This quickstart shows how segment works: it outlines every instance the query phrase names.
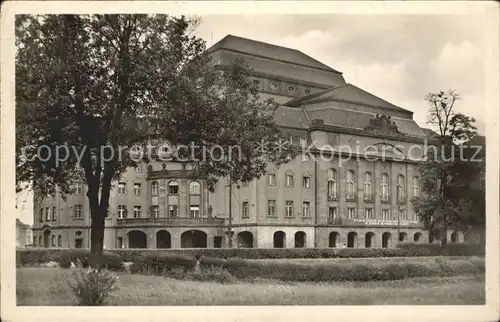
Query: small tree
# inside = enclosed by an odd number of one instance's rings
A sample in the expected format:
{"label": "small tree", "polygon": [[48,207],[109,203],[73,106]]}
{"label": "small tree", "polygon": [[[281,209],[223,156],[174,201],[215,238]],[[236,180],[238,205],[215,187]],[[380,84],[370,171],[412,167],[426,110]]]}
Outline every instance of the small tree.
{"label": "small tree", "polygon": [[[160,153],[148,149],[147,155],[133,148],[143,149],[155,142],[166,142],[172,146],[204,146],[190,154],[189,160],[195,168],[194,176],[204,176],[212,189],[217,179],[238,170],[239,178],[252,178],[262,173],[263,160],[279,161],[287,159],[253,149],[260,140],[276,141],[283,135],[273,121],[274,102],[261,101],[247,76],[252,71],[239,60],[224,68],[214,64],[212,58],[205,51],[205,42],[191,33],[199,20],[163,15],[61,15],[33,16],[16,16],[16,115],[17,183],[32,182],[37,196],[46,196],[55,192],[57,187],[63,197],[73,191],[73,182],[80,180],[86,183],[91,219],[91,266],[96,267],[103,249],[104,225],[112,185],[128,167],[160,158]],[[223,147],[218,151],[225,155],[230,145],[241,146],[239,159],[213,158],[213,147]],[[182,158],[188,151],[180,151],[175,157]]]}
{"label": "small tree", "polygon": [[454,91],[447,92],[431,93],[426,96],[426,100],[430,106],[429,111],[428,123],[434,126],[437,130],[436,135],[428,140],[432,145],[427,153],[425,161],[420,168],[421,183],[423,194],[419,197],[412,200],[413,208],[431,235],[439,237],[443,253],[447,252],[447,232],[449,228],[464,229],[470,221],[467,214],[478,202],[471,198],[473,189],[470,184],[473,178],[477,177],[480,169],[480,165],[470,160],[463,152],[463,143],[469,140],[476,135],[474,124],[474,119],[456,112],[455,105],[460,96]]}

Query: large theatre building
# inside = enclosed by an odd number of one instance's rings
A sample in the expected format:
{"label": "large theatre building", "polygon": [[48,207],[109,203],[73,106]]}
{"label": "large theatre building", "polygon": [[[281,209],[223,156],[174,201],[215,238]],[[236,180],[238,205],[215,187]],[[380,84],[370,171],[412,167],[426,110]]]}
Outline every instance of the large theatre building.
{"label": "large theatre building", "polygon": [[[274,248],[317,247],[393,247],[400,241],[428,242],[428,234],[421,227],[411,206],[411,198],[419,194],[418,161],[423,155],[425,132],[412,118],[413,113],[390,103],[346,82],[341,73],[296,50],[228,35],[208,50],[221,65],[242,57],[254,71],[252,79],[260,88],[262,98],[272,97],[282,105],[276,112],[276,122],[289,132],[292,143],[305,146],[309,152],[278,168],[270,166],[266,175],[257,180],[240,184],[232,189],[232,230],[234,234],[234,247]],[[177,162],[158,162],[128,170],[114,186],[111,195],[105,231],[104,248],[183,248],[226,247],[228,239],[229,192],[226,179],[220,180],[214,193],[210,193],[203,179],[191,180],[189,165]],[[42,247],[87,248],[90,244],[90,214],[84,185],[75,183],[76,192],[64,201],[58,194],[34,203],[33,244]],[[451,241],[462,242],[463,236],[459,232],[450,232]]]}

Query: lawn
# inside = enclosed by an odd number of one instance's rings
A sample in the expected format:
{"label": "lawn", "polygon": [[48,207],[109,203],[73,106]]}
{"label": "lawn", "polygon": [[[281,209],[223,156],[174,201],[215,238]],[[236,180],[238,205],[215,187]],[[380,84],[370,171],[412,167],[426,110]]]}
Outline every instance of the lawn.
{"label": "lawn", "polygon": [[[209,282],[182,281],[158,276],[149,276],[120,273],[119,291],[113,294],[110,299],[110,305],[384,305],[410,305],[414,304],[431,305],[477,305],[485,303],[484,276],[458,276],[447,278],[413,278],[404,280],[377,282],[298,283],[285,283],[266,281],[252,283],[220,284]],[[68,284],[72,277],[72,270],[56,268],[35,268],[26,267],[17,269],[17,305],[75,305],[74,299]]]}

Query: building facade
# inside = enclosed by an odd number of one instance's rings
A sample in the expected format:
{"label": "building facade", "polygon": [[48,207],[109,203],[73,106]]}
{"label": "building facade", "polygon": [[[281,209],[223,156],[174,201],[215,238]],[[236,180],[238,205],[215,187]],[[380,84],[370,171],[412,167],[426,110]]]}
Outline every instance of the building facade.
{"label": "building facade", "polygon": [[[393,247],[400,241],[428,242],[428,233],[422,229],[411,207],[411,198],[420,194],[418,162],[424,154],[426,133],[412,120],[413,113],[383,100],[345,81],[341,73],[298,51],[229,35],[208,50],[219,64],[228,64],[238,58],[244,59],[253,70],[252,81],[259,86],[261,98],[273,98],[281,105],[275,114],[276,122],[288,133],[293,144],[303,147],[304,153],[278,169],[270,165],[266,175],[253,181],[237,184],[230,198],[227,181],[222,177],[212,194],[202,179],[191,180],[189,164],[177,162],[155,162],[127,171],[112,189],[104,239],[104,248],[180,248],[227,247],[229,232],[229,206],[231,197],[231,224],[235,247],[275,248],[315,247]],[[90,216],[84,185],[75,184],[76,192],[64,201],[59,194],[34,202],[34,244],[43,247],[87,248],[90,244]],[[464,238],[459,232],[450,232],[458,243]]]}

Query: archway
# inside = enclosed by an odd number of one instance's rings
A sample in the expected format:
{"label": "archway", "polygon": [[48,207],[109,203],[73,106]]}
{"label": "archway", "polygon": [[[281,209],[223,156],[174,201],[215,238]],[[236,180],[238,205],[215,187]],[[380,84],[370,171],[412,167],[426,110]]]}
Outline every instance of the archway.
{"label": "archway", "polygon": [[456,243],[460,240],[457,239],[459,239],[458,232],[455,231],[451,234],[450,239],[451,243]]}
{"label": "archway", "polygon": [[43,234],[43,247],[46,248],[50,247],[50,235],[51,231],[48,229],[46,229]]}
{"label": "archway", "polygon": [[247,231],[241,231],[243,232],[239,232],[237,236],[237,240],[238,248],[253,248],[253,235],[251,232]]}
{"label": "archway", "polygon": [[407,234],[405,232],[401,232],[400,234],[399,232],[399,239],[398,237],[399,242],[405,242],[407,239]]}
{"label": "archway", "polygon": [[338,232],[330,232],[329,237],[329,247],[334,248],[338,247],[338,243],[339,243],[340,236]]}
{"label": "archway", "polygon": [[181,236],[181,248],[206,248],[207,246],[207,235],[205,232],[198,230],[191,230],[184,232]]}
{"label": "archway", "polygon": [[306,247],[306,233],[302,231],[299,231],[295,233],[295,248],[302,248]]}
{"label": "archway", "polygon": [[349,232],[347,237],[348,241],[348,243],[347,247],[351,248],[356,247],[358,246],[357,233],[353,232]]}
{"label": "archway", "polygon": [[147,236],[144,232],[137,230],[133,230],[128,233],[128,240],[129,248],[147,248]]}
{"label": "archway", "polygon": [[161,230],[156,233],[156,248],[160,249],[167,248],[171,248],[171,235],[168,231],[164,230]]}
{"label": "archway", "polygon": [[372,232],[367,232],[365,236],[365,248],[372,248],[375,243],[375,234]]}
{"label": "archway", "polygon": [[414,234],[414,236],[413,241],[417,243],[418,242],[421,240],[422,234],[418,232]]}
{"label": "archway", "polygon": [[392,246],[392,237],[390,233],[386,232],[382,234],[382,246],[383,248],[387,248]]}
{"label": "archway", "polygon": [[274,248],[284,248],[286,245],[286,234],[282,231],[277,231],[274,233],[273,240],[273,244]]}

